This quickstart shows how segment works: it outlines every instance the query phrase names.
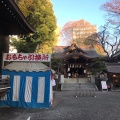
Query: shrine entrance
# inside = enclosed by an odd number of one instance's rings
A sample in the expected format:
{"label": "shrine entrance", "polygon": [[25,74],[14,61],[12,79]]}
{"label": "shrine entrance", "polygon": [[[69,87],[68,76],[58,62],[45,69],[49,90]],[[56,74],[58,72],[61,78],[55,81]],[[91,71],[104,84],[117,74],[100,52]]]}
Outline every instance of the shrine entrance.
{"label": "shrine entrance", "polygon": [[82,68],[71,68],[70,73],[72,73],[72,77],[76,77],[81,76],[84,74],[84,69]]}
{"label": "shrine entrance", "polygon": [[[79,57],[77,61],[75,60],[71,60],[73,59],[75,58],[72,58],[67,60],[67,64],[65,64],[64,68],[64,72],[65,78],[76,78],[87,77],[87,75],[90,71],[89,67],[88,66],[87,61],[81,57],[80,58]],[[82,63],[81,61],[82,59]]]}

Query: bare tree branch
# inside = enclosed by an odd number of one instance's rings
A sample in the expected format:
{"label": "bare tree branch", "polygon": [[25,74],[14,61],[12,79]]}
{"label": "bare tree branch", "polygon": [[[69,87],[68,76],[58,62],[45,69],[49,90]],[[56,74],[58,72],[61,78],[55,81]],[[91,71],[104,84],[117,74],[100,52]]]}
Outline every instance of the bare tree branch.
{"label": "bare tree branch", "polygon": [[[120,41],[119,36],[120,36],[117,31],[116,33],[117,33],[116,35],[114,31],[117,30],[113,28],[113,31],[112,28],[108,29],[110,28],[107,26],[103,26],[101,32],[93,34],[86,39],[85,43],[88,44],[100,44],[102,47],[104,51],[111,60],[113,56],[119,49],[120,51]],[[111,30],[109,31],[107,30]],[[112,33],[111,31],[112,30]]]}

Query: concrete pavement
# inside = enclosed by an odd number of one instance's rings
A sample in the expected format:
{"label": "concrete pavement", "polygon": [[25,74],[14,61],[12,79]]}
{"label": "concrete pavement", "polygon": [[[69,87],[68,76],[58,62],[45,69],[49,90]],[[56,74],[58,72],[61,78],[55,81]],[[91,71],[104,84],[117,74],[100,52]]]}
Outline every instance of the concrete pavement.
{"label": "concrete pavement", "polygon": [[96,92],[96,97],[75,97],[75,91],[56,91],[55,94],[55,96],[53,104],[49,109],[32,109],[16,108],[4,107],[0,107],[0,120],[41,120],[120,120],[120,93],[119,91],[117,92],[108,91],[104,92]]}

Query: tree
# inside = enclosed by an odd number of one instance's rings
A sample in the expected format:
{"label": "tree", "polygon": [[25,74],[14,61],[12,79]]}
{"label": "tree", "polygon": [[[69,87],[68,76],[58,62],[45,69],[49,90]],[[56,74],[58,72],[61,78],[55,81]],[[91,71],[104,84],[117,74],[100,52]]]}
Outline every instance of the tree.
{"label": "tree", "polygon": [[57,27],[57,29],[55,31],[55,37],[53,38],[56,38],[52,41],[48,41],[44,42],[41,44],[40,44],[39,48],[41,48],[37,51],[40,53],[51,53],[52,55],[53,51],[53,47],[57,45],[58,41],[58,39],[60,32],[59,27]]}
{"label": "tree", "polygon": [[85,42],[87,44],[96,44],[101,46],[106,54],[109,60],[112,61],[113,59],[113,55],[120,50],[120,41],[119,36],[120,38],[119,31],[120,30],[115,29],[112,27],[106,26],[102,26],[101,29],[101,31],[97,33],[93,34],[86,39]]}
{"label": "tree", "polygon": [[79,46],[84,49],[87,48],[85,49],[90,49],[94,48],[98,53],[99,54],[103,54],[103,50],[100,44],[95,44],[91,43],[93,42],[93,40],[88,42],[91,42],[88,44],[86,44],[86,39],[93,34],[97,33],[97,27],[94,25],[92,25],[88,22],[84,20],[79,20],[77,21],[72,21],[71,23],[71,21],[65,24],[61,32],[60,38],[61,36],[61,38],[64,42],[64,44],[69,45],[73,43],[75,43]]}
{"label": "tree", "polygon": [[107,2],[101,6],[101,9],[107,12],[107,17],[109,18],[107,18],[109,22],[115,25],[119,25],[120,23],[120,0],[109,0],[111,1]]}
{"label": "tree", "polygon": [[16,2],[24,15],[26,16],[26,18],[31,25],[32,26],[36,29],[36,32],[33,34],[21,36],[19,36],[19,40],[11,39],[13,40],[12,45],[20,52],[35,52],[36,48],[38,45],[43,43],[44,42],[55,41],[55,32],[54,32],[56,28],[56,18],[52,9],[52,3],[48,0],[16,0]]}
{"label": "tree", "polygon": [[97,31],[97,29],[95,25],[92,25],[88,22],[84,20],[80,20],[76,21],[70,21],[65,24],[61,32],[61,38],[64,42],[65,40],[67,45],[74,43],[76,43],[78,45],[84,45],[84,42],[85,38],[89,36]]}
{"label": "tree", "polygon": [[91,70],[92,74],[100,73],[102,71],[106,71],[106,68],[104,62],[99,58],[95,58],[97,59],[93,59],[93,61],[89,63],[89,67]]}

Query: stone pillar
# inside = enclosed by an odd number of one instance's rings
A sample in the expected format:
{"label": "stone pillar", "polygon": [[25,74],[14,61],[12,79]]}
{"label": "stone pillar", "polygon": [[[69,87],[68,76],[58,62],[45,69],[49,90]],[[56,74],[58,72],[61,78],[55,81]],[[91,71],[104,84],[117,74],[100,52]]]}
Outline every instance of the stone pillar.
{"label": "stone pillar", "polygon": [[91,75],[91,83],[95,83],[95,75]]}

